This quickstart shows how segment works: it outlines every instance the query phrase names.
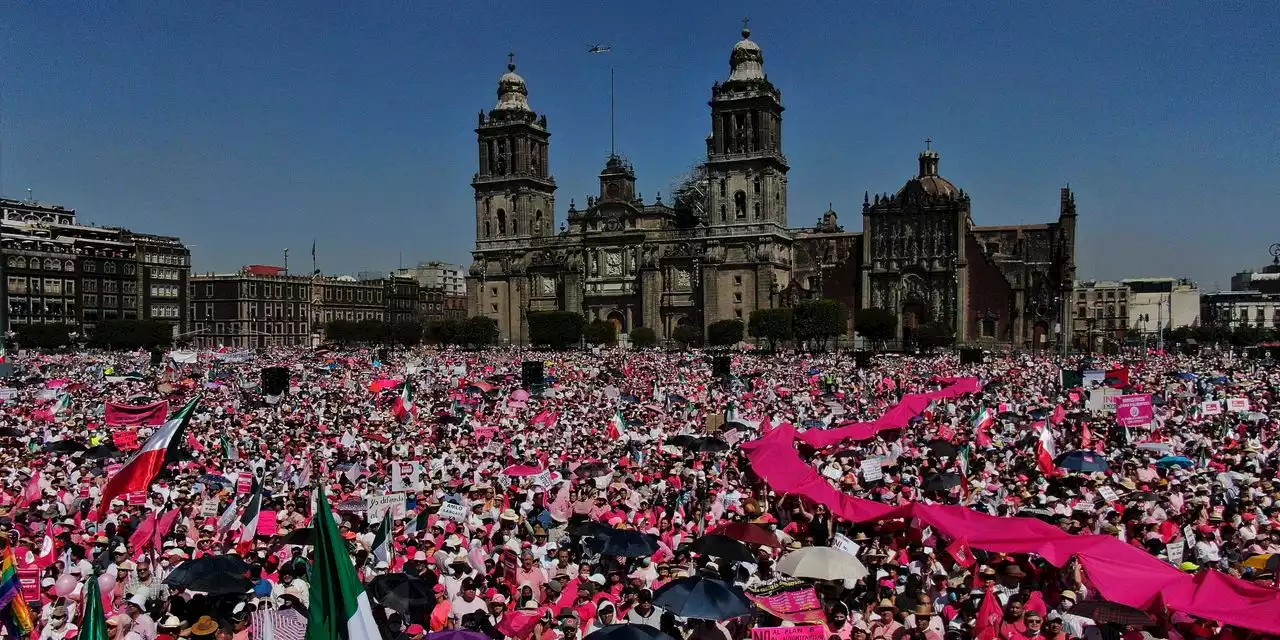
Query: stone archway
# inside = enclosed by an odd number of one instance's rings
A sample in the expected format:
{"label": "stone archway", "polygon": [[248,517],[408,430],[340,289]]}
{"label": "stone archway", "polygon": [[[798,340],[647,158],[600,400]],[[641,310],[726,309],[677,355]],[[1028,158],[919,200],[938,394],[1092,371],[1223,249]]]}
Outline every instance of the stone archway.
{"label": "stone archway", "polygon": [[929,316],[927,307],[922,301],[911,300],[904,303],[900,316],[902,339],[902,351],[907,352],[914,351],[918,346],[918,330],[920,325],[928,321]]}
{"label": "stone archway", "polygon": [[614,326],[617,334],[622,334],[627,332],[625,324],[625,317],[620,311],[614,310],[609,313],[606,317],[607,321],[611,322]]}

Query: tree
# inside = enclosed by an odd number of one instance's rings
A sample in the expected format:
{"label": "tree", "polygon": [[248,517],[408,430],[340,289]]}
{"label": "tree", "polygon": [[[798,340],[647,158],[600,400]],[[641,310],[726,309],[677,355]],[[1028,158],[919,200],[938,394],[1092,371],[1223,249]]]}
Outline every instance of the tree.
{"label": "tree", "polygon": [[587,343],[594,345],[611,345],[616,344],[617,338],[617,329],[612,322],[605,320],[594,320],[586,325],[583,331],[583,335]]}
{"label": "tree", "polygon": [[874,345],[879,346],[892,339],[896,335],[897,323],[897,316],[887,310],[872,307],[858,310],[855,315],[855,324],[856,332]]}
{"label": "tree", "polygon": [[702,340],[702,335],[699,328],[691,324],[678,325],[672,332],[671,338],[680,345],[682,349],[686,349],[692,346],[697,346],[701,344]]}
{"label": "tree", "polygon": [[639,349],[647,349],[656,346],[657,342],[656,332],[652,329],[647,327],[638,327],[629,332],[629,340],[634,348]]}
{"label": "tree", "polygon": [[949,347],[955,343],[954,332],[945,324],[938,322],[928,322],[918,327],[916,332],[919,348],[923,351],[928,351],[937,348]]}
{"label": "tree", "polygon": [[736,344],[742,341],[744,334],[744,325],[740,320],[730,319],[714,322],[708,327],[707,334],[707,341],[712,346],[728,346]]}
{"label": "tree", "polygon": [[461,330],[461,325],[457,320],[449,319],[429,323],[424,329],[424,338],[427,343],[439,345],[453,345],[458,343]]}
{"label": "tree", "polygon": [[489,346],[497,340],[499,333],[497,321],[492,318],[481,316],[473,316],[462,322],[458,334],[458,343],[473,348],[479,348]]}
{"label": "tree", "polygon": [[776,342],[792,339],[794,333],[793,328],[793,311],[789,308],[780,308],[776,309],[760,309],[752,312],[749,318],[748,327],[750,335],[759,339],[768,340],[770,350],[776,350]]}
{"label": "tree", "polygon": [[172,325],[152,320],[107,320],[97,325],[90,337],[89,344],[97,348],[129,350],[162,348],[172,344]]}
{"label": "tree", "polygon": [[417,345],[422,342],[424,334],[424,327],[417,322],[409,321],[402,321],[392,323],[388,325],[388,333],[389,341],[395,344],[409,347]]}
{"label": "tree", "polygon": [[542,346],[557,350],[561,350],[578,344],[583,335],[585,320],[582,314],[566,311],[534,311],[527,314],[529,329],[530,342],[535,345]]}
{"label": "tree", "polygon": [[72,344],[69,334],[69,326],[57,324],[21,324],[14,326],[15,338],[16,343],[24,348],[43,349],[54,349]]}
{"label": "tree", "polygon": [[819,342],[825,351],[827,341],[845,334],[847,330],[846,314],[842,305],[837,301],[829,299],[821,300],[806,300],[799,303],[793,313],[793,324],[795,336],[802,340]]}

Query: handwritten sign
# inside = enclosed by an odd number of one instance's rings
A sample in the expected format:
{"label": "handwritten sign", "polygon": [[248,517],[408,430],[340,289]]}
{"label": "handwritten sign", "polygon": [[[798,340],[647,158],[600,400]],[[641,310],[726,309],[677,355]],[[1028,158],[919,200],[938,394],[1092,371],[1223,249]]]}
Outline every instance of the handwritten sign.
{"label": "handwritten sign", "polygon": [[839,480],[843,474],[842,470],[838,465],[832,464],[825,467],[822,471],[822,475],[827,478],[834,480]]}
{"label": "handwritten sign", "polygon": [[1215,416],[1223,414],[1223,407],[1221,401],[1205,401],[1201,403],[1200,407],[1202,415],[1209,416]]}
{"label": "handwritten sign", "polygon": [[543,471],[532,477],[532,481],[535,486],[549,486],[551,483],[551,474],[549,469],[544,469]]}
{"label": "handwritten sign", "polygon": [[1118,500],[1118,496],[1112,488],[1107,486],[1103,486],[1098,489],[1099,496],[1100,494],[1103,498],[1103,499],[1109,502],[1114,502]]}
{"label": "handwritten sign", "polygon": [[831,542],[831,547],[856,557],[861,547],[851,539],[844,535],[836,533]]}
{"label": "handwritten sign", "polygon": [[442,503],[437,512],[439,516],[459,522],[465,520],[467,513],[465,509],[462,505],[447,501]]}
{"label": "handwritten sign", "polygon": [[1170,563],[1176,566],[1181,564],[1183,561],[1185,546],[1185,542],[1180,540],[1169,543],[1166,547],[1166,554]]}
{"label": "handwritten sign", "polygon": [[821,625],[805,625],[790,627],[756,627],[751,629],[751,640],[826,640],[826,628]]}
{"label": "handwritten sign", "polygon": [[872,482],[883,478],[883,470],[880,458],[870,458],[872,459],[863,460],[861,464],[861,473],[865,481]]}
{"label": "handwritten sign", "polygon": [[1184,527],[1182,532],[1185,539],[1187,545],[1194,544],[1196,540],[1195,532],[1193,527],[1189,524]]}
{"label": "handwritten sign", "polygon": [[368,522],[381,522],[389,513],[392,520],[402,519],[406,512],[406,503],[405,494],[401,492],[395,492],[369,498],[368,505]]}
{"label": "handwritten sign", "polygon": [[253,483],[252,477],[244,475],[241,475],[237,481],[237,494],[248,494],[252,491]]}
{"label": "handwritten sign", "polygon": [[138,439],[138,432],[134,429],[123,429],[112,432],[112,437],[113,443],[118,450],[125,451],[133,450],[139,448]]}
{"label": "handwritten sign", "polygon": [[201,504],[201,508],[200,513],[202,517],[209,518],[217,517],[220,510],[220,501],[216,498],[204,500]]}
{"label": "handwritten sign", "polygon": [[1227,410],[1233,412],[1245,412],[1249,411],[1249,399],[1242,397],[1233,397],[1226,400]]}

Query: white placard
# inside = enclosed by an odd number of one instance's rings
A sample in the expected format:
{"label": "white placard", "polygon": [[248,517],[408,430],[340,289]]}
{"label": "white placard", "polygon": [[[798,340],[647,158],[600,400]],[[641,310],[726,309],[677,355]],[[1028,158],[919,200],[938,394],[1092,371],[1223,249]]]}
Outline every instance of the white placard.
{"label": "white placard", "polygon": [[1194,529],[1191,525],[1187,524],[1183,529],[1183,533],[1185,540],[1186,544],[1190,545],[1195,544],[1196,539]]}
{"label": "white placard", "polygon": [[1221,415],[1223,411],[1222,403],[1219,401],[1203,401],[1200,406],[1202,415],[1209,416],[1214,416]]}
{"label": "white placard", "polygon": [[1240,396],[1226,399],[1226,406],[1228,411],[1235,412],[1249,412],[1249,400]]}
{"label": "white placard", "polygon": [[839,480],[843,474],[842,469],[838,466],[833,464],[825,467],[822,471],[823,476],[833,480]]}
{"label": "white placard", "polygon": [[1183,560],[1185,545],[1184,541],[1179,540],[1169,543],[1166,547],[1166,554],[1170,563],[1176,566],[1181,564]]}
{"label": "white placard", "polygon": [[536,486],[549,486],[551,483],[551,474],[549,469],[545,469],[537,475],[532,476],[532,483]]}
{"label": "white placard", "polygon": [[865,481],[870,482],[883,478],[883,470],[880,458],[873,458],[862,461],[861,466],[861,472]]}
{"label": "white placard", "polygon": [[842,534],[836,533],[831,542],[831,547],[856,557],[860,550],[860,546],[853,540]]}
{"label": "white placard", "polygon": [[1103,498],[1103,499],[1109,502],[1114,502],[1118,500],[1118,496],[1112,488],[1108,486],[1103,486],[1098,489],[1099,496],[1100,494]]}
{"label": "white placard", "polygon": [[220,501],[216,498],[204,500],[201,504],[201,517],[206,518],[216,517],[219,515],[220,507]]}
{"label": "white placard", "polygon": [[401,492],[394,492],[378,496],[368,498],[367,507],[368,521],[373,523],[380,522],[389,513],[392,520],[398,520],[404,518],[406,511],[406,495]]}
{"label": "white placard", "polygon": [[467,513],[465,508],[459,504],[447,501],[442,503],[437,513],[439,516],[459,522],[462,522],[466,517]]}

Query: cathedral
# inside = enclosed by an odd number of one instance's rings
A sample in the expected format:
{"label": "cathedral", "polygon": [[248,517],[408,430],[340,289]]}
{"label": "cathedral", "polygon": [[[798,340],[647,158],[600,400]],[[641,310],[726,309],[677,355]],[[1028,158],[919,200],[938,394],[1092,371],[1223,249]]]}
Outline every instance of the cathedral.
{"label": "cathedral", "polygon": [[1054,348],[1060,328],[1069,325],[1069,295],[1074,277],[1075,204],[1070,190],[1062,189],[1057,221],[1042,224],[979,228],[972,223],[969,195],[938,174],[939,154],[930,147],[919,155],[919,172],[894,194],[864,195],[862,232],[845,231],[831,207],[810,227],[791,227],[788,220],[788,160],[782,148],[782,95],[765,73],[763,51],[745,28],[730,54],[730,75],[712,85],[707,155],[691,188],[665,204],[660,197],[646,203],[637,191],[635,170],[624,158],[611,154],[599,175],[599,191],[579,209],[571,199],[562,229],[555,230],[555,181],[550,171],[550,131],[547,117],[531,110],[527,85],[512,60],[498,82],[496,107],[478,116],[478,170],[474,176],[476,239],[467,285],[469,313],[496,319],[503,342],[522,345],[528,342],[528,312],[561,309],[612,322],[622,335],[638,327],[651,327],[662,340],[681,324],[705,327],[724,318],[747,321],[754,310],[793,305],[810,298],[834,298],[848,308],[851,326],[856,308],[884,308],[898,315],[898,343],[910,349],[916,331],[927,324],[947,331],[962,343]]}

